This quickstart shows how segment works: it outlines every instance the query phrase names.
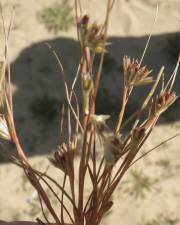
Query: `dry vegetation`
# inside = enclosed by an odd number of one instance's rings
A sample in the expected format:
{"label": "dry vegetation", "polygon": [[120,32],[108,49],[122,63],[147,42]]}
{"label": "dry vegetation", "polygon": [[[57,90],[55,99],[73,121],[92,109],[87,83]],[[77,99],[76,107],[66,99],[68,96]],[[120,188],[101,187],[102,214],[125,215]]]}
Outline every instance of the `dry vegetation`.
{"label": "dry vegetation", "polygon": [[[177,96],[173,89],[179,65],[179,57],[171,74],[166,79],[165,69],[163,65],[157,74],[153,74],[152,70],[142,65],[147,48],[143,51],[141,59],[135,59],[128,56],[123,56],[121,71],[123,75],[123,84],[119,91],[121,99],[117,104],[119,111],[114,116],[113,120],[103,112],[97,115],[98,95],[102,74],[109,70],[106,63],[106,69],[103,71],[103,63],[106,53],[106,49],[109,44],[108,39],[108,31],[109,21],[115,1],[107,0],[105,19],[101,24],[96,22],[83,12],[80,1],[75,1],[75,14],[80,52],[79,66],[71,84],[66,80],[67,76],[57,52],[49,43],[45,43],[57,62],[64,87],[66,102],[60,106],[60,138],[58,147],[49,158],[42,168],[41,162],[34,166],[26,156],[26,150],[21,145],[16,131],[13,106],[10,68],[8,54],[8,42],[11,32],[12,20],[7,30],[4,25],[5,46],[4,51],[4,59],[1,63],[0,68],[1,107],[0,128],[0,136],[2,140],[2,154],[22,169],[23,173],[21,188],[30,195],[31,190],[29,183],[34,187],[35,191],[28,199],[29,208],[27,213],[36,218],[40,211],[46,222],[52,221],[60,225],[67,223],[79,225],[100,224],[103,218],[111,212],[114,201],[113,197],[115,190],[126,195],[132,195],[135,200],[144,198],[148,192],[158,192],[157,184],[162,179],[167,180],[178,170],[173,170],[154,178],[146,175],[146,170],[132,170],[128,179],[124,179],[124,175],[140,160],[145,160],[145,156],[157,148],[147,149],[146,142],[162,114],[177,100]],[[34,118],[39,120],[41,125],[46,124],[55,117],[57,100],[45,95],[36,99],[29,105]],[[56,12],[47,8],[41,16],[48,28],[57,32],[62,29],[61,24],[57,24]],[[143,89],[144,96],[137,109],[126,117],[128,106],[134,91],[139,88]],[[177,223],[178,219],[160,215],[161,219],[153,219],[146,225],[168,225]],[[12,156],[7,149],[8,142],[13,143],[18,154]],[[156,165],[167,169],[170,162],[166,160],[158,160]],[[54,15],[56,20],[50,21],[56,26],[50,27],[48,18]],[[81,85],[80,98],[76,88],[78,81]],[[53,166],[52,170],[57,172],[48,173],[50,162]],[[164,146],[172,139],[180,134],[176,135],[164,142]],[[15,214],[13,218],[19,220],[19,214]],[[148,167],[153,170],[156,166],[153,164]],[[59,179],[56,178],[59,171],[61,175]],[[124,202],[121,196],[120,201]],[[63,131],[67,130],[67,134]]]}

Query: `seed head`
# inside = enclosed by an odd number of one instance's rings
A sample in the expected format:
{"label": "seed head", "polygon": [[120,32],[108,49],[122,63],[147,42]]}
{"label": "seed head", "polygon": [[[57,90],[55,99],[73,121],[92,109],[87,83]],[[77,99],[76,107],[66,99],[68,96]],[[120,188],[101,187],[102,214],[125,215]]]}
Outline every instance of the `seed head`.
{"label": "seed head", "polygon": [[105,161],[107,166],[114,166],[115,164],[122,155],[122,150],[124,146],[123,145],[120,140],[120,138],[112,133],[113,134],[108,135],[104,135],[103,137],[104,151],[104,155]]}
{"label": "seed head", "polygon": [[145,127],[138,127],[140,128],[135,128],[132,135],[132,143],[136,145],[138,145],[144,137],[146,132],[146,131]]}
{"label": "seed head", "polygon": [[52,164],[56,167],[60,169],[61,171],[66,172],[67,172],[67,155],[69,152],[68,153],[66,144],[63,143],[62,145],[58,147],[58,149],[54,152],[53,157],[50,157],[49,159]]}
{"label": "seed head", "polygon": [[85,47],[89,47],[94,53],[100,53],[105,52],[105,47],[106,45],[105,40],[105,36],[102,25],[99,25],[95,22],[91,24],[89,23],[89,19],[88,15],[85,15],[81,18],[80,19],[78,24],[78,28],[81,45],[85,48]]}
{"label": "seed head", "polygon": [[173,93],[165,92],[159,96],[154,103],[154,108],[155,112],[154,113],[158,115],[159,115],[165,111],[174,103],[177,98],[177,97],[176,93],[172,92]]}
{"label": "seed head", "polygon": [[87,26],[89,22],[89,16],[87,15],[85,15],[80,19],[79,24],[82,25]]}
{"label": "seed head", "polygon": [[145,67],[141,67],[138,61],[139,60],[132,59],[132,60],[127,56],[126,55],[123,59],[123,63],[124,77],[126,86],[134,86],[145,85],[149,84],[153,82],[153,78],[152,77],[148,77],[151,72],[151,70],[149,70],[144,66]]}

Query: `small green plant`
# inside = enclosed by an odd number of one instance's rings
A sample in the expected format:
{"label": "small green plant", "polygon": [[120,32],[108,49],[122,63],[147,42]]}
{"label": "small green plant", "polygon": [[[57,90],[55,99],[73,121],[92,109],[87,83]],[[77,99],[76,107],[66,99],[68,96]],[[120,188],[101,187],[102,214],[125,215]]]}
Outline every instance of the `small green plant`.
{"label": "small green plant", "polygon": [[61,3],[57,3],[59,2],[54,3],[54,5],[47,7],[46,7],[39,12],[38,14],[38,18],[40,22],[44,24],[49,31],[53,31],[56,33],[60,31],[68,31],[68,30],[71,26],[73,24],[74,18],[72,14],[72,8],[68,3],[68,1],[64,1]]}
{"label": "small green plant", "polygon": [[151,177],[146,176],[141,172],[143,171],[138,171],[134,170],[132,171],[131,172],[131,179],[130,177],[131,183],[131,191],[130,191],[135,197],[136,198],[144,198],[147,191],[148,192],[152,190],[152,188],[153,183],[150,178]]}
{"label": "small green plant", "polygon": [[156,166],[157,164],[159,166],[167,169],[170,165],[170,161],[167,157],[167,159],[160,159],[156,162]]}
{"label": "small green plant", "polygon": [[12,217],[14,221],[20,221],[21,219],[21,213],[19,212],[15,212],[17,213],[14,213]]}
{"label": "small green plant", "polygon": [[178,220],[173,218],[167,217],[168,216],[165,217],[161,215],[159,216],[157,217],[159,218],[154,219],[151,221],[146,223],[146,225],[176,225],[178,222]]}
{"label": "small green plant", "polygon": [[39,97],[35,97],[31,103],[30,105],[30,109],[32,113],[33,117],[34,118],[38,120],[41,124],[45,123],[49,123],[53,121],[55,119],[57,112],[57,106],[58,102],[57,99],[54,98],[47,95],[48,94],[43,94],[43,95]]}

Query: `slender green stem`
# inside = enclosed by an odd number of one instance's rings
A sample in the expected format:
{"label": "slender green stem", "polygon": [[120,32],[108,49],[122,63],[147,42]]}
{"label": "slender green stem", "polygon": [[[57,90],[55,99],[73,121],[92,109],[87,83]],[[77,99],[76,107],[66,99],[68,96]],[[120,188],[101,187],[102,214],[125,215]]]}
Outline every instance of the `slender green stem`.
{"label": "slender green stem", "polygon": [[119,114],[116,124],[115,129],[115,134],[118,134],[120,130],[123,118],[125,112],[126,102],[128,101],[126,101],[127,99],[128,89],[125,85],[124,89],[122,103],[122,107]]}

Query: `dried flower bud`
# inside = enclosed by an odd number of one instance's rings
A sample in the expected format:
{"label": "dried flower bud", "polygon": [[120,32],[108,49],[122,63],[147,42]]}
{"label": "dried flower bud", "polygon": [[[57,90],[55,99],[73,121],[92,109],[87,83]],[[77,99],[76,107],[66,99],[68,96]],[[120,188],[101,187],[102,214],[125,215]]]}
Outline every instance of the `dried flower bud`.
{"label": "dried flower bud", "polygon": [[49,157],[50,162],[56,167],[63,171],[63,172],[67,172],[67,155],[68,153],[66,144],[63,143],[62,145],[58,147],[58,148],[54,153],[53,157]]}
{"label": "dried flower bud", "polygon": [[[138,148],[142,142],[148,131],[150,127],[146,126],[146,122],[145,124],[139,127],[136,127],[133,131],[131,138],[131,142],[129,144],[127,148],[128,150],[129,152],[129,150],[133,153],[137,153]],[[147,122],[148,124],[148,119]]]}
{"label": "dried flower bud", "polygon": [[140,141],[144,138],[146,131],[145,127],[141,127],[134,129],[132,137],[132,142],[135,143],[140,143]]}
{"label": "dried flower bud", "polygon": [[174,103],[177,98],[176,94],[173,92],[174,93],[165,92],[162,94],[155,100],[153,105],[152,106],[153,112],[154,114],[159,116],[159,115],[165,111]]}
{"label": "dried flower bud", "polygon": [[0,138],[10,141],[11,139],[11,135],[10,137],[9,131],[6,120],[5,119],[3,115],[0,115]]}
{"label": "dried flower bud", "polygon": [[136,86],[145,85],[149,84],[153,82],[153,78],[148,76],[151,72],[151,70],[149,70],[145,67],[140,67],[139,61],[134,59],[132,60],[127,56],[126,55],[123,59],[124,78],[125,80],[126,86]]}
{"label": "dried flower bud", "polygon": [[83,25],[87,26],[89,22],[89,16],[88,15],[84,15],[80,20],[80,23]]}
{"label": "dried flower bud", "polygon": [[100,53],[105,52],[105,47],[106,45],[105,40],[105,36],[103,32],[102,34],[102,26],[100,26],[95,23],[94,23],[88,28],[87,37],[87,45],[92,51],[96,53]]}
{"label": "dried flower bud", "polygon": [[112,166],[116,163],[119,158],[121,154],[121,151],[123,147],[123,145],[121,142],[120,137],[117,136],[112,133],[109,128],[106,124],[106,122],[110,117],[110,115],[97,115],[93,114],[91,115],[90,116],[90,122],[96,126],[98,132],[102,139],[103,143],[104,155],[105,161],[107,166]]}
{"label": "dried flower bud", "polygon": [[120,140],[121,139],[113,134],[109,135],[104,135],[103,137],[104,151],[104,155],[105,161],[107,166],[114,166],[115,164],[118,160],[122,154],[123,145]]}
{"label": "dried flower bud", "polygon": [[87,15],[85,15],[79,19],[78,26],[78,31],[80,42],[83,47],[87,46],[86,45],[85,42],[86,44],[86,38],[88,26],[89,20],[89,16]]}
{"label": "dried flower bud", "polygon": [[79,20],[78,24],[78,28],[79,36],[81,44],[84,48],[87,47],[88,47],[95,53],[100,53],[105,52],[105,47],[106,45],[105,40],[105,36],[101,25],[99,25],[96,23],[89,24],[89,17],[86,15],[85,15]]}
{"label": "dried flower bud", "polygon": [[99,26],[95,23],[93,23],[89,28],[89,36],[88,34],[89,41],[93,41],[93,39],[97,39],[96,38],[99,33],[101,27]]}

